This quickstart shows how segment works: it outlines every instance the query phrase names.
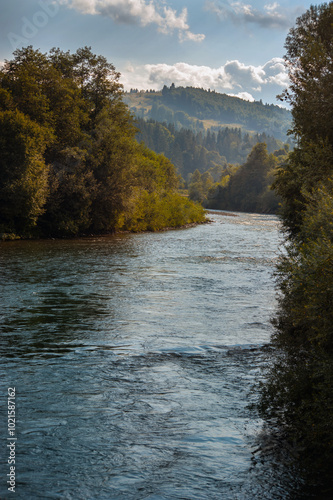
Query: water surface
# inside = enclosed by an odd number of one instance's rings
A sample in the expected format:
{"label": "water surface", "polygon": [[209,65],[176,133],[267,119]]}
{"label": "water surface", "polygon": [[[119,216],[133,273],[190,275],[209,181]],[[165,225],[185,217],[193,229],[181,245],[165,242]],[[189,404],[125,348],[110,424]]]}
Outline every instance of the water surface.
{"label": "water surface", "polygon": [[[262,423],[247,407],[251,385],[260,377],[263,364],[263,347],[268,343],[271,332],[270,319],[276,306],[272,273],[278,254],[279,236],[277,219],[273,216],[239,214],[236,218],[215,213],[210,216],[214,223],[193,228],[152,234],[122,235],[71,240],[8,242],[0,244],[1,307],[1,397],[5,399],[8,386],[16,386],[17,422],[17,482],[15,499],[168,499],[286,499],[289,478],[273,467],[261,466],[253,461],[256,435]],[[2,473],[0,498],[9,498]]]}

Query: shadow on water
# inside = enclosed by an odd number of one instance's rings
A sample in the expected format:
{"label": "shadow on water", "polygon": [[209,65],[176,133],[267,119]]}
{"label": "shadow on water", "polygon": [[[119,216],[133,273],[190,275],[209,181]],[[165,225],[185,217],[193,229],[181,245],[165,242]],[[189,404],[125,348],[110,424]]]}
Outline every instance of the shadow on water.
{"label": "shadow on water", "polygon": [[[63,344],[81,341],[91,337],[92,332],[104,327],[112,330],[113,320],[115,316],[110,298],[117,293],[118,283],[114,282],[112,275],[122,270],[121,265],[112,265],[112,254],[119,255],[133,256],[129,238],[120,237],[106,238],[60,241],[9,242],[0,245],[0,261],[2,276],[1,286],[3,299],[0,306],[1,356],[8,357],[38,354],[51,356],[66,349]],[[111,265],[107,273],[100,264],[96,267],[96,259],[111,259]],[[107,294],[104,290],[106,284],[101,281],[101,273],[107,274]]]}

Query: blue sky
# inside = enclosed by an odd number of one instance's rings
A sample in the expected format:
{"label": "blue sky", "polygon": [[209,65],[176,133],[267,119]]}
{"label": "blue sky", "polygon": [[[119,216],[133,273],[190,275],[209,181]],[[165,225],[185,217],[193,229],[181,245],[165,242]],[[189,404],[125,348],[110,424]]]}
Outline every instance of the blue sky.
{"label": "blue sky", "polygon": [[283,0],[279,2],[260,0],[239,1],[226,0],[1,0],[0,31],[0,61],[11,58],[15,48],[31,45],[46,53],[53,47],[73,51],[88,44],[96,54],[102,54],[115,65],[125,89],[160,89],[166,84],[203,87],[251,100],[261,99],[265,102],[277,104],[276,95],[289,85],[282,58],[285,52],[284,45],[286,35],[298,16],[305,12],[312,2],[305,0]]}

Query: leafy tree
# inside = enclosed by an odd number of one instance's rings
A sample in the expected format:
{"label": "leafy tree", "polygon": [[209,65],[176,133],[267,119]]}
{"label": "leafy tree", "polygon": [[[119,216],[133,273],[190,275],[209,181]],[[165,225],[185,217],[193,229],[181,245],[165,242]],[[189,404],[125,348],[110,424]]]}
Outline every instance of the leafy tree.
{"label": "leafy tree", "polygon": [[43,156],[49,136],[49,130],[37,124],[18,110],[0,112],[0,156],[1,160],[0,177],[0,231],[6,233],[18,233],[29,236],[36,225],[38,218],[43,212],[48,190],[48,168],[45,164]]}
{"label": "leafy tree", "polygon": [[119,215],[125,208],[126,201],[130,195],[133,168],[135,160],[135,151],[134,130],[131,124],[131,119],[126,111],[127,119],[122,115],[126,110],[114,109],[110,111],[107,107],[98,116],[96,120],[96,127],[94,133],[94,142],[88,158],[88,163],[94,175],[97,185],[97,191],[93,201],[93,230],[98,231],[110,231],[115,228]]}
{"label": "leafy tree", "polygon": [[253,148],[246,162],[231,175],[224,176],[219,184],[214,186],[208,196],[208,204],[209,208],[214,208],[252,212],[271,212],[276,210],[277,201],[275,196],[270,196],[269,192],[270,184],[272,177],[271,173],[276,168],[277,161],[273,154],[268,154],[266,144],[262,143],[258,143]]}
{"label": "leafy tree", "polygon": [[274,320],[275,332],[272,340],[273,344],[272,363],[261,391],[260,408],[262,416],[270,422],[272,429],[277,428],[292,447],[309,485],[313,484],[314,491],[322,498],[330,498],[333,488],[331,472],[333,463],[332,445],[333,441],[333,403],[332,390],[333,372],[332,368],[333,348],[333,226],[332,221],[333,199],[333,187],[331,181],[329,188],[322,186],[308,198],[307,210],[304,216],[300,239],[291,241],[286,254],[281,260],[277,270],[278,285],[281,291],[278,311]]}
{"label": "leafy tree", "polygon": [[92,230],[92,207],[93,201],[97,194],[97,183],[92,171],[85,166],[85,156],[79,148],[68,148],[62,155],[63,162],[58,169],[55,164],[49,174],[49,194],[45,206],[45,214],[39,219],[39,226],[45,236],[63,236],[70,237],[85,233],[88,230]]}
{"label": "leafy tree", "polygon": [[[34,228],[42,235],[73,236],[89,231],[98,232],[109,232],[125,226],[135,208],[147,195],[154,209],[149,218],[151,228],[160,228],[162,223],[167,223],[168,217],[160,217],[158,210],[166,211],[164,204],[168,198],[184,208],[184,200],[173,196],[178,186],[179,178],[172,163],[161,155],[156,154],[137,144],[133,117],[122,99],[123,93],[119,79],[120,75],[104,57],[93,54],[89,47],[80,48],[73,54],[53,48],[49,54],[43,54],[30,46],[14,52],[13,60],[7,61],[0,73],[0,127],[2,134],[0,142],[2,161],[0,172],[0,223],[3,231],[26,235]],[[157,131],[160,147],[166,147],[170,136],[170,131],[162,127]],[[202,211],[193,209],[201,221]]]}
{"label": "leafy tree", "polygon": [[122,87],[119,81],[120,73],[116,71],[114,65],[109,63],[105,57],[101,56],[97,56],[92,53],[90,47],[85,47],[77,50],[73,57],[74,67],[74,78],[76,82],[81,90],[84,99],[90,103],[90,113],[92,118],[96,118],[101,110],[106,106],[117,103],[122,100]]}
{"label": "leafy tree", "polygon": [[316,498],[331,498],[333,490],[332,472],[333,462],[333,400],[332,396],[333,366],[333,226],[332,222],[333,200],[332,170],[333,160],[332,106],[333,2],[311,8],[297,20],[286,41],[287,54],[286,58],[292,83],[290,90],[283,95],[292,104],[293,132],[299,142],[285,164],[280,165],[275,183],[276,190],[283,199],[282,220],[287,233],[286,252],[281,258],[277,270],[277,277],[280,290],[279,306],[274,323],[276,328],[272,341],[272,363],[261,391],[260,407],[262,416],[281,432],[292,446],[307,480],[307,491],[312,484]]}
{"label": "leafy tree", "polygon": [[307,139],[317,139],[328,140],[331,144],[333,140],[333,125],[331,112],[333,105],[333,87],[332,74],[333,70],[332,43],[333,3],[309,7],[308,11],[297,19],[295,27],[291,29],[285,44],[287,51],[285,58],[289,69],[289,77],[291,82],[290,89],[285,91],[282,97],[292,105],[293,127],[293,133],[303,141]]}
{"label": "leafy tree", "polygon": [[329,175],[332,166],[333,126],[332,112],[333,104],[333,81],[332,77],[333,65],[333,46],[332,35],[333,13],[333,3],[311,6],[309,10],[297,19],[295,27],[291,29],[286,41],[287,52],[285,57],[291,83],[290,89],[285,91],[281,97],[292,105],[293,124],[292,131],[298,142],[297,147],[290,157],[286,165],[279,170],[275,185],[276,190],[284,202],[282,214],[285,229],[294,237],[300,229],[306,205],[305,193],[310,192]]}
{"label": "leafy tree", "polygon": [[326,180],[332,174],[333,154],[333,145],[319,139],[311,142],[306,140],[293,151],[289,155],[285,162],[278,168],[276,177],[273,186],[276,192],[281,198],[283,202],[281,211],[282,221],[286,232],[292,237],[297,237],[302,225],[307,203],[307,195],[314,191],[318,185]]}

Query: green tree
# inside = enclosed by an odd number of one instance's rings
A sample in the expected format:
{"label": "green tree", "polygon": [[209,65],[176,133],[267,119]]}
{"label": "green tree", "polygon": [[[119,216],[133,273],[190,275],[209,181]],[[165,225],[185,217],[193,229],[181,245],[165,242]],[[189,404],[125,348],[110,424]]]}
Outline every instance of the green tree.
{"label": "green tree", "polygon": [[45,214],[39,219],[39,226],[45,236],[61,236],[72,237],[83,233],[88,230],[92,230],[92,205],[97,193],[97,185],[96,180],[92,172],[86,165],[86,161],[84,153],[78,148],[68,148],[62,155],[62,162],[57,169],[57,164],[53,164],[52,169],[49,174],[49,193],[45,207]]}
{"label": "green tree", "polygon": [[285,166],[279,169],[275,184],[276,191],[283,198],[283,206],[282,215],[285,228],[291,236],[295,236],[300,229],[306,205],[304,194],[310,192],[321,182],[325,180],[332,166],[333,126],[332,110],[333,106],[333,81],[332,77],[333,67],[333,43],[332,36],[333,14],[333,2],[316,6],[311,6],[309,10],[297,19],[295,27],[291,29],[285,44],[287,51],[285,58],[291,83],[290,88],[283,93],[281,98],[290,103],[292,107],[293,124],[292,131],[297,141],[297,146]]}
{"label": "green tree", "polygon": [[276,197],[270,195],[270,185],[272,178],[271,173],[276,166],[277,161],[274,155],[268,153],[266,143],[257,143],[252,149],[246,162],[237,169],[232,172],[226,172],[227,176],[224,176],[221,182],[210,192],[209,199],[209,207],[222,209],[252,212],[272,212],[276,210]]}
{"label": "green tree", "polygon": [[48,129],[42,127],[17,110],[0,112],[0,156],[1,160],[0,177],[0,231],[6,233],[14,233],[26,236],[30,236],[37,223],[38,217],[43,213],[48,191],[48,168],[45,164],[43,156],[50,133]]}
{"label": "green tree", "polygon": [[333,316],[333,225],[332,221],[333,205],[332,167],[333,161],[332,108],[333,2],[316,7],[312,7],[296,21],[296,27],[291,30],[286,42],[287,54],[286,58],[292,84],[290,90],[283,95],[292,105],[293,123],[293,132],[297,140],[297,146],[286,162],[279,167],[275,187],[283,201],[282,221],[288,236],[286,240],[286,252],[281,258],[277,270],[277,278],[280,291],[278,311],[274,320],[275,332],[272,341],[272,362],[262,389],[260,404],[261,414],[284,435],[288,443],[292,445],[307,480],[307,490],[313,484],[316,498],[331,498],[333,490],[332,472],[333,462]]}
{"label": "green tree", "polygon": [[[184,207],[183,200],[174,196],[179,180],[174,167],[163,155],[159,156],[138,145],[135,139],[136,130],[133,118],[123,100],[122,86],[119,82],[120,75],[104,57],[93,54],[90,47],[79,48],[74,54],[53,48],[48,55],[29,47],[15,51],[13,60],[6,62],[0,73],[1,154],[2,158],[0,173],[0,218],[1,230],[22,235],[30,234],[33,228],[48,236],[74,236],[87,231],[100,232],[109,232],[123,226],[135,208],[135,203],[141,203],[145,196],[153,208],[149,217],[151,228],[159,228],[164,223],[171,223],[170,216],[160,217],[159,210],[165,211],[166,200]],[[159,132],[160,146],[167,147],[171,135],[168,129],[161,125]],[[197,216],[201,221],[202,213],[197,211]]]}
{"label": "green tree", "polygon": [[92,53],[91,47],[85,47],[77,50],[73,56],[74,70],[74,78],[76,82],[81,90],[83,97],[90,104],[90,112],[92,119],[96,118],[101,110],[110,103],[115,104],[122,100],[122,85],[119,83],[120,73],[116,71],[114,65],[108,62],[106,58],[102,56],[98,56]]}
{"label": "green tree", "polygon": [[110,231],[116,228],[118,218],[126,206],[126,202],[130,196],[131,192],[132,176],[135,162],[136,144],[134,140],[135,130],[131,123],[132,119],[127,110],[121,103],[117,103],[103,109],[96,118],[96,127],[94,131],[94,140],[92,148],[87,160],[96,181],[97,188],[93,203],[93,209],[92,226],[95,231]]}

